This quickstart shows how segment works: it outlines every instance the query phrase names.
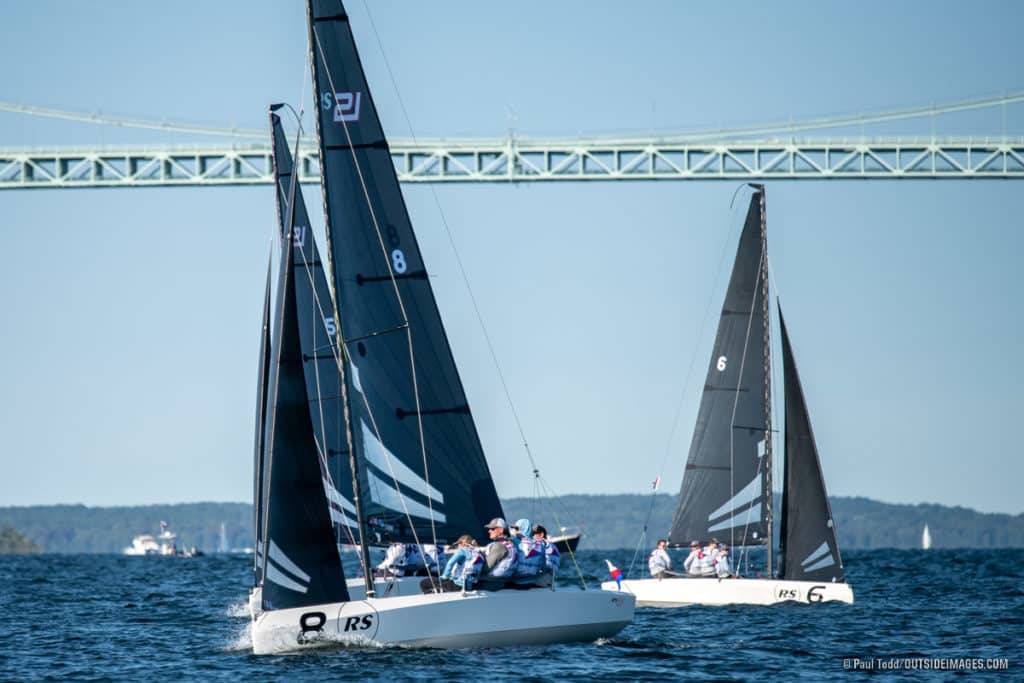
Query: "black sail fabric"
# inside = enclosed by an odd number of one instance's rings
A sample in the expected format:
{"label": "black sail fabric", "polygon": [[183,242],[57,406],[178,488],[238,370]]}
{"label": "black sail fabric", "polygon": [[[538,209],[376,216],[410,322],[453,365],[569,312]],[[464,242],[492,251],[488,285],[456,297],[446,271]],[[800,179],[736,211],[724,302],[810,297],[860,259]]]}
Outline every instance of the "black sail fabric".
{"label": "black sail fabric", "polygon": [[308,403],[303,356],[297,315],[295,277],[292,255],[292,234],[286,233],[284,241],[279,278],[268,395],[266,474],[266,500],[262,601],[264,609],[269,610],[348,601],[348,593],[331,523],[323,481],[323,474]]}
{"label": "black sail fabric", "polygon": [[[262,548],[263,514],[265,497],[264,492],[264,438],[267,408],[267,383],[269,376],[270,353],[271,349],[270,338],[270,300],[271,278],[270,265],[268,261],[260,347],[260,363],[258,373],[256,419],[254,442],[254,525],[256,536],[255,548]],[[254,585],[259,586],[262,582],[262,563],[261,554],[258,549],[254,556]]]}
{"label": "black sail fabric", "polygon": [[[337,333],[338,329],[324,264],[317,248],[301,189],[293,183],[293,160],[279,117],[271,112],[271,123],[273,134],[273,156],[277,189],[279,221],[281,226],[287,225],[290,216],[293,224],[292,257],[295,274],[295,298],[310,415],[318,453],[324,463],[324,485],[329,504],[330,514],[339,542],[354,544],[355,508],[352,499],[352,478],[344,429],[344,413]],[[294,196],[294,209],[288,208]]]}
{"label": "black sail fabric", "polygon": [[735,545],[757,545],[769,542],[763,458],[766,424],[762,275],[764,271],[760,189],[752,195],[721,314],[669,541],[676,546],[695,540],[703,542],[713,538]]}
{"label": "black sail fabric", "polygon": [[781,331],[785,393],[785,466],[780,543],[780,577],[790,580],[844,582],[844,572],[817,449],[797,369],[780,306],[779,313]]}
{"label": "black sail fabric", "polygon": [[[462,533],[477,533],[486,521],[502,512],[403,199],[389,150],[358,56],[346,13],[339,0],[308,0],[317,120],[330,252],[341,330],[348,353],[345,377],[363,509],[371,542],[428,540],[435,532],[438,540],[453,540]],[[415,375],[410,360],[410,344],[415,362]]]}

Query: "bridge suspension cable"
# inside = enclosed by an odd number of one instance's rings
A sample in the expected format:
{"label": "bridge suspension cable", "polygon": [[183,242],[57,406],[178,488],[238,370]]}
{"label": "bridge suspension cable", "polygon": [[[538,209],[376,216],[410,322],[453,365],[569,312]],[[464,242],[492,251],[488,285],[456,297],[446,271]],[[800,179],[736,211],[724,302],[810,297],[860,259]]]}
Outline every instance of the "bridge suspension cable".
{"label": "bridge suspension cable", "polygon": [[[1024,102],[1024,91],[987,97],[954,101],[926,106],[888,110],[866,113],[841,115],[729,128],[705,129],[688,132],[667,132],[653,137],[664,141],[728,140],[753,136],[775,135],[854,126],[862,126],[894,121],[921,118],[973,110],[991,108]],[[163,121],[122,117],[97,112],[91,113],[79,112],[22,104],[0,102],[0,110],[36,117],[60,119],[84,123],[188,134],[215,136],[231,139],[264,140],[266,131],[209,126],[192,123]],[[637,139],[637,136],[601,134],[600,138],[607,140]],[[639,137],[650,138],[650,133]]]}

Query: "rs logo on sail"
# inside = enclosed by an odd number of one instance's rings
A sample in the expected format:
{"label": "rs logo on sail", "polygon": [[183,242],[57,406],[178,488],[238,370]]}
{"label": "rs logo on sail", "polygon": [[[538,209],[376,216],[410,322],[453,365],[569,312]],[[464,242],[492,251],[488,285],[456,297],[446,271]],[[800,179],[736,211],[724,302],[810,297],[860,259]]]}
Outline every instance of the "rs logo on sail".
{"label": "rs logo on sail", "polygon": [[333,108],[333,122],[353,122],[359,120],[361,101],[361,92],[341,92],[335,93],[325,92],[322,96],[322,105],[325,110],[329,110]]}

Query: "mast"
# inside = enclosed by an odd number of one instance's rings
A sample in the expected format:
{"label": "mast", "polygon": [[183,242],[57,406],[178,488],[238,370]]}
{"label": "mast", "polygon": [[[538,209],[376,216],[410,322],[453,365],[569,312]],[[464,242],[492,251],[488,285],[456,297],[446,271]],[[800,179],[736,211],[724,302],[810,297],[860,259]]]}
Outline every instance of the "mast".
{"label": "mast", "polygon": [[[364,577],[365,593],[367,598],[376,597],[364,519],[364,506],[360,495],[359,472],[353,436],[348,386],[350,372],[344,338],[345,332],[338,304],[338,284],[335,280],[335,266],[333,262],[332,227],[331,213],[328,206],[328,182],[325,160],[325,144],[319,104],[319,97],[316,92],[318,60],[316,55],[317,45],[313,0],[307,0],[307,16],[311,67],[313,72],[315,116],[319,149],[321,186],[327,248],[328,272],[328,284],[331,291],[334,318],[338,326],[338,331],[333,342],[341,360],[338,371],[342,376],[341,389],[344,427],[351,475],[359,548]],[[341,16],[348,17],[341,6]]]}
{"label": "mast", "polygon": [[758,189],[761,227],[761,297],[763,320],[763,347],[764,369],[765,417],[764,449],[766,525],[768,530],[767,549],[767,576],[773,576],[773,544],[774,540],[773,517],[772,464],[772,413],[771,390],[771,358],[769,292],[766,229],[766,204],[764,184],[751,185]]}

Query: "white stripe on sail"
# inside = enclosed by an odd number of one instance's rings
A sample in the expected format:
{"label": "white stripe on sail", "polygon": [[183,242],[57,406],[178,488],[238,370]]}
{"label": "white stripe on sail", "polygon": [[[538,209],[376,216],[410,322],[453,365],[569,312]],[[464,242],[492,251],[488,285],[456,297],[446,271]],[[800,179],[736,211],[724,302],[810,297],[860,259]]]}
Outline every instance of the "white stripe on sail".
{"label": "white stripe on sail", "polygon": [[830,553],[823,558],[823,559],[812,565],[802,568],[804,572],[810,572],[830,566],[835,564],[834,559]]}
{"label": "white stripe on sail", "polygon": [[285,570],[307,583],[310,581],[310,576],[306,573],[285,555],[271,538],[269,545],[269,558],[281,566]]}
{"label": "white stripe on sail", "polygon": [[344,510],[356,514],[355,506],[344,497],[327,479],[323,479],[325,490],[330,501],[335,503],[341,507]]}
{"label": "white stripe on sail", "polygon": [[802,566],[813,562],[819,559],[822,554],[828,552],[829,548],[826,541],[808,555],[801,563]]}
{"label": "white stripe on sail", "polygon": [[330,520],[336,524],[346,525],[354,528],[358,528],[356,521],[351,519],[343,512],[332,506],[329,506]]}
{"label": "white stripe on sail", "polygon": [[761,480],[760,476],[756,476],[752,481],[733,497],[709,515],[708,520],[709,521],[732,512],[751,503],[760,498],[761,492]]}
{"label": "white stripe on sail", "polygon": [[[399,482],[439,503],[444,503],[444,497],[441,492],[429,484],[411,469],[404,464],[389,450],[378,439],[365,423],[361,421],[364,451],[367,460],[386,473],[390,475],[393,471],[395,479]],[[426,517],[430,515],[419,515]]]}
{"label": "white stripe on sail", "polygon": [[350,361],[349,366],[351,370],[351,375],[353,387],[360,393],[364,393],[361,384],[360,380],[360,376],[358,368],[355,363]]}
{"label": "white stripe on sail", "polygon": [[440,523],[446,523],[446,516],[442,513],[435,509],[432,515],[429,507],[405,497],[404,506],[402,494],[372,472],[367,472],[372,500],[386,508],[403,513],[407,510],[410,515],[433,520]]}
{"label": "white stripe on sail", "polygon": [[741,512],[714,525],[707,530],[710,532],[737,527],[745,526],[749,524],[757,524],[760,522],[761,502],[757,504],[745,511]]}
{"label": "white stripe on sail", "polygon": [[272,564],[268,563],[265,579],[293,591],[304,594],[307,593],[308,587],[294,581],[279,570]]}

